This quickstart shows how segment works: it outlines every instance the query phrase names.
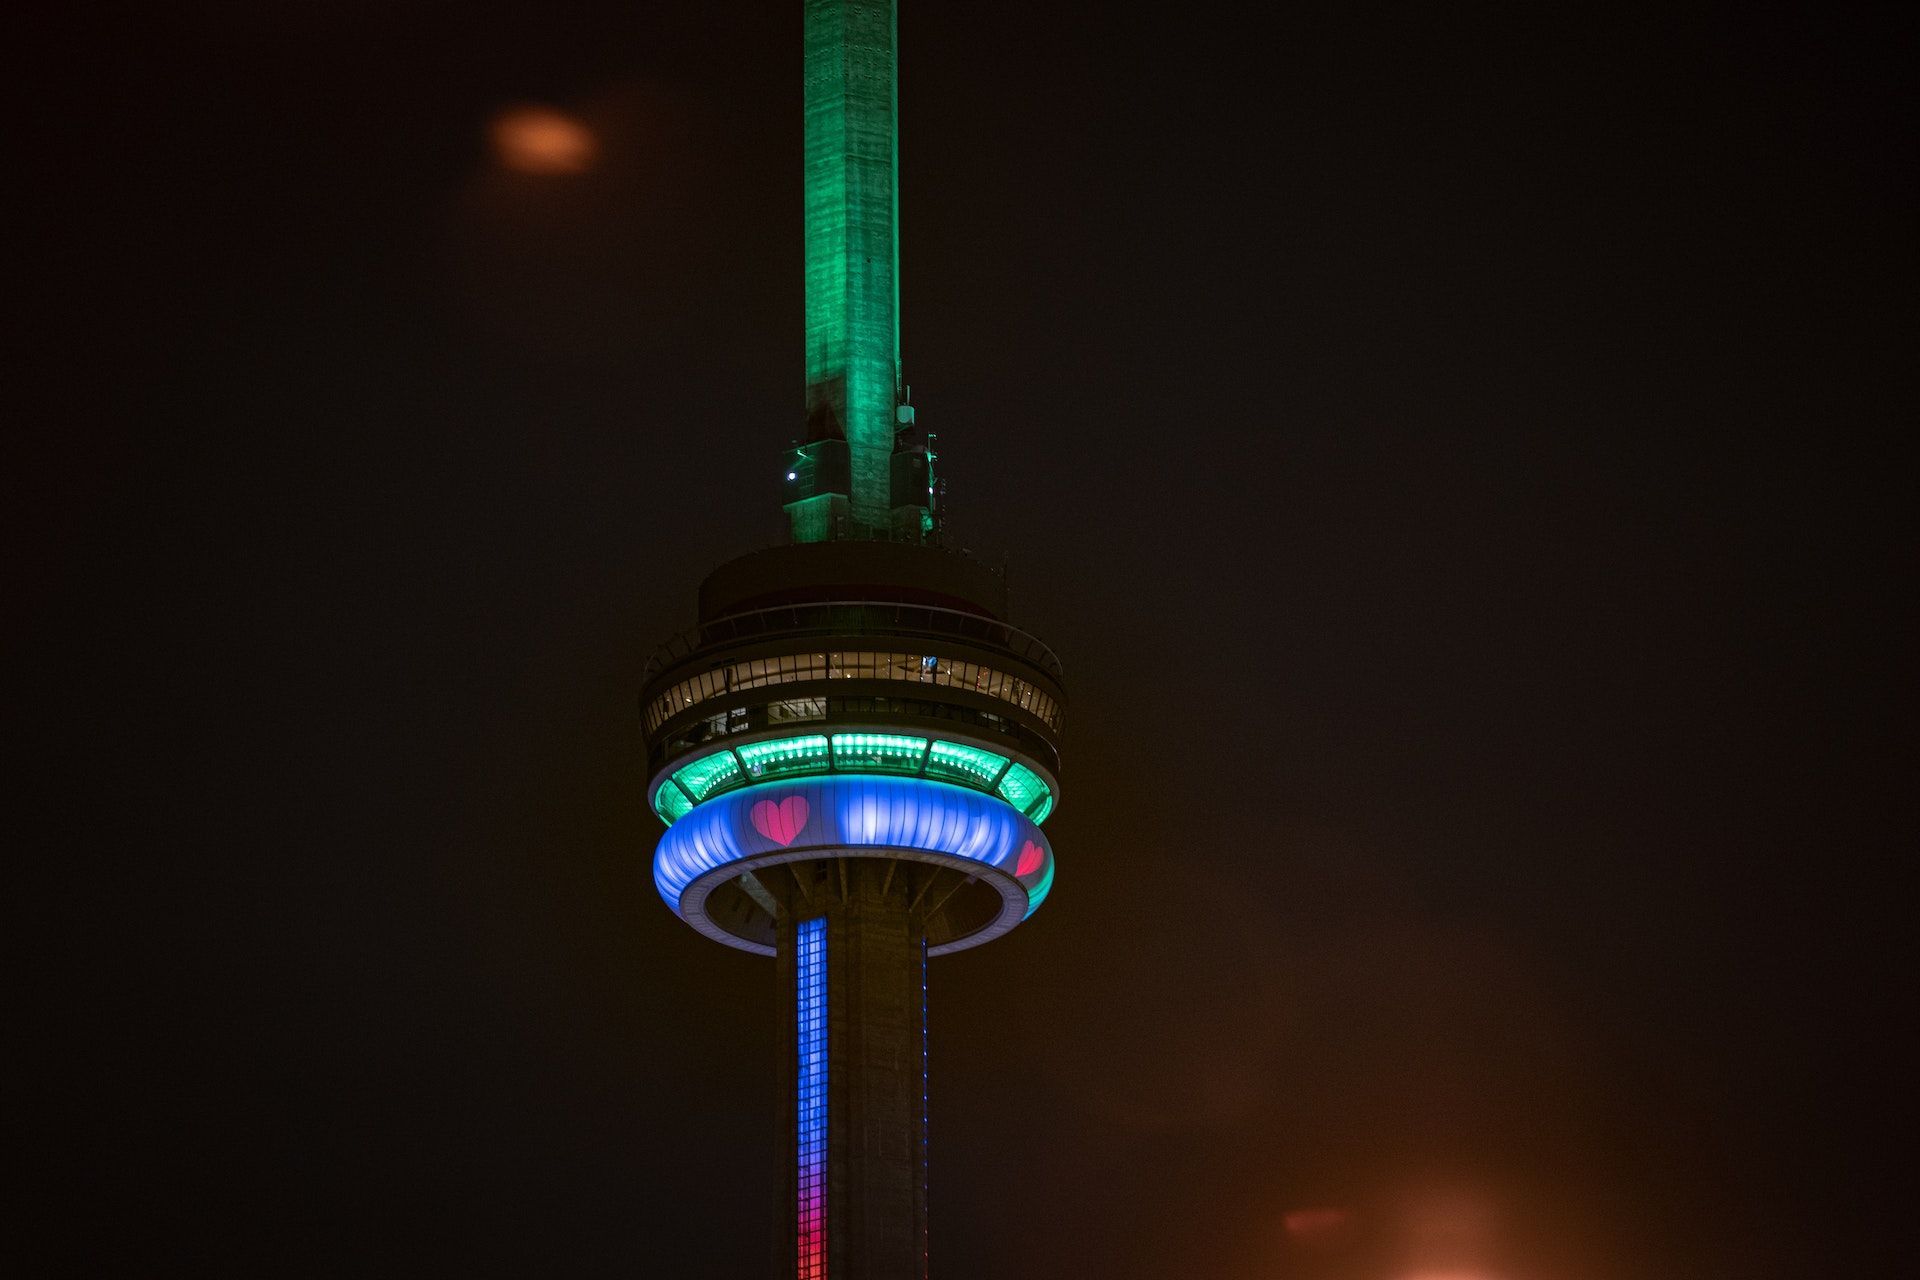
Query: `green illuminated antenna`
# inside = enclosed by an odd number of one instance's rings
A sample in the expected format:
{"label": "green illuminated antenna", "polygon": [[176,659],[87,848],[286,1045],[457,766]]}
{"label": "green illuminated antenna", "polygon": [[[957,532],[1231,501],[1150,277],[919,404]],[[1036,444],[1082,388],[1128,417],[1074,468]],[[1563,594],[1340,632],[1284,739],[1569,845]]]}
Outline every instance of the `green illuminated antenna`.
{"label": "green illuminated antenna", "polygon": [[785,471],[785,503],[794,543],[850,539],[924,542],[936,531],[929,450],[917,431],[902,370],[900,338],[897,51],[895,0],[806,0],[804,14],[804,152],[806,399],[806,439],[790,453]]}

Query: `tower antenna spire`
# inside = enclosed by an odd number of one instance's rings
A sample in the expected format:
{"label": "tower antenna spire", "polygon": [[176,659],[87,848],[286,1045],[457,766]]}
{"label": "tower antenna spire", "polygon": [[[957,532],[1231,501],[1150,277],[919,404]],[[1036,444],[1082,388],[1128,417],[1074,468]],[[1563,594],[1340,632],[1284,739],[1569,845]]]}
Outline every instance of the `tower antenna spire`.
{"label": "tower antenna spire", "polygon": [[792,541],[799,543],[854,539],[923,542],[934,529],[925,453],[907,397],[901,356],[897,21],[896,0],[804,0],[804,206],[806,402],[806,437],[788,459],[785,501]]}

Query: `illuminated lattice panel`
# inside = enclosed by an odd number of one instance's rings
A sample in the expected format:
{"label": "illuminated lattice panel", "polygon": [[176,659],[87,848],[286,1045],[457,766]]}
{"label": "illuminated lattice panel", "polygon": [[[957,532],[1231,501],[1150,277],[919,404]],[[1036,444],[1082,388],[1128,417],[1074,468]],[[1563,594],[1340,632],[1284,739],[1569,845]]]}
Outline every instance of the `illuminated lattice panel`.
{"label": "illuminated lattice panel", "polygon": [[1045,782],[1037,773],[1023,765],[1015,763],[1007,771],[998,786],[999,794],[1017,809],[1024,813],[1044,797],[1050,799],[1049,790]]}
{"label": "illuminated lattice panel", "polygon": [[834,769],[902,773],[918,773],[926,759],[929,742],[927,738],[875,733],[839,733],[832,735],[832,756]]}
{"label": "illuminated lattice panel", "polygon": [[805,735],[797,737],[743,745],[735,750],[748,775],[755,780],[827,772],[832,766],[829,739],[824,735]]}
{"label": "illuminated lattice panel", "polygon": [[719,791],[745,780],[739,760],[730,752],[722,751],[696,761],[677,772],[673,780],[697,804]]}
{"label": "illuminated lattice panel", "polygon": [[956,782],[982,789],[990,789],[1007,768],[1010,758],[995,752],[955,743],[937,741],[932,744],[925,771],[928,777]]}
{"label": "illuminated lattice panel", "polygon": [[656,798],[656,810],[669,826],[692,809],[693,803],[674,780],[669,779],[660,788]]}

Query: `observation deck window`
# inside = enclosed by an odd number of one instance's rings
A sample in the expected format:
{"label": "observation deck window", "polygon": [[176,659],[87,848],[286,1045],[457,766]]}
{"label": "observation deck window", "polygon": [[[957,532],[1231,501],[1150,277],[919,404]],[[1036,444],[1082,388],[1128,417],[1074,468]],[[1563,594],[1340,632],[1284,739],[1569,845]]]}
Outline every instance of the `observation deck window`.
{"label": "observation deck window", "polygon": [[802,698],[774,702],[767,705],[766,714],[768,722],[773,724],[815,721],[827,718],[827,700],[823,698]]}
{"label": "observation deck window", "polygon": [[658,696],[646,707],[645,722],[649,735],[671,717],[705,700],[740,691],[803,681],[847,679],[906,682],[972,691],[1018,706],[1057,731],[1060,726],[1060,709],[1056,700],[1029,681],[984,664],[948,659],[935,655],[872,651],[840,651],[759,658],[725,665],[682,679]]}

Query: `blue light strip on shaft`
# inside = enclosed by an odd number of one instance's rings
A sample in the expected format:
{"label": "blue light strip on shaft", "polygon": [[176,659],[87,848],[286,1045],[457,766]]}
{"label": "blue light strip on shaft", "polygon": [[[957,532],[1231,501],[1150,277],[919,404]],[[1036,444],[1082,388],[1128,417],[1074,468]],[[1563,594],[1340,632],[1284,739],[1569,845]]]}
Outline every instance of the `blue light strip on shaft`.
{"label": "blue light strip on shaft", "polygon": [[796,1259],[798,1280],[826,1280],[827,1056],[826,920],[817,918],[797,924],[795,947],[797,1003],[797,1186]]}

